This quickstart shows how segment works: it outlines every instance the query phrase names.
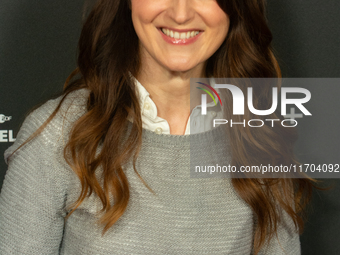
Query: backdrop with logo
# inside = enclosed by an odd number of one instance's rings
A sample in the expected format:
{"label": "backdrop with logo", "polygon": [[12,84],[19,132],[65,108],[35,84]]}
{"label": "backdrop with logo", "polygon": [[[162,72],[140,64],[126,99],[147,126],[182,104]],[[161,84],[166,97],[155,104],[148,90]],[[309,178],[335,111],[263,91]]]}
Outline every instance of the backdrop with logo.
{"label": "backdrop with logo", "polygon": [[[0,6],[0,155],[13,143],[19,128],[27,113],[36,105],[61,92],[64,81],[76,64],[77,41],[79,36],[82,22],[83,0],[65,1],[47,1],[37,0],[33,1],[1,0]],[[268,2],[268,20],[274,36],[274,47],[285,77],[335,78],[340,76],[340,35],[339,22],[340,0],[327,0],[319,1],[273,0]],[[340,125],[337,116],[340,111],[340,88],[334,88],[331,93],[320,85],[313,89],[318,96],[323,95],[322,109],[313,106],[313,99],[309,105],[313,112],[320,117],[301,122],[299,129],[300,136],[297,146],[297,152],[301,159],[307,161],[311,159],[320,163],[340,163],[339,136]],[[340,191],[338,179],[321,179],[325,185],[334,185],[331,190],[314,192],[313,201],[309,210],[309,215],[305,230],[301,238],[302,254],[323,254],[332,255],[340,254],[340,244],[338,240],[340,232]],[[0,188],[7,169],[5,162],[1,158],[0,163]]]}

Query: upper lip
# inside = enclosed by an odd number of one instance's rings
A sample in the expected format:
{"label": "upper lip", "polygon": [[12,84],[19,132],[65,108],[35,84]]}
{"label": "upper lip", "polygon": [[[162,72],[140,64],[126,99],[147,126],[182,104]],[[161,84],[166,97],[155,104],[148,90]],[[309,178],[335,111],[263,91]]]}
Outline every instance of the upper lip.
{"label": "upper lip", "polygon": [[159,29],[167,29],[181,33],[194,31],[201,31],[199,32],[203,31],[203,30],[195,28],[185,29],[178,29],[167,27],[159,27]]}

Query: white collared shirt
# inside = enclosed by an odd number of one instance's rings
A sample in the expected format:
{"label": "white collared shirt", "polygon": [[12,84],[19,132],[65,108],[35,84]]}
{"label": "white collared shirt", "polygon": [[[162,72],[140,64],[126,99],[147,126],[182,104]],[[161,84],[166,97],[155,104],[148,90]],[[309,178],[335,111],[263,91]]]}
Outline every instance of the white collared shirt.
{"label": "white collared shirt", "polygon": [[[157,115],[157,106],[150,97],[149,93],[141,83],[135,78],[133,78],[135,81],[137,92],[139,96],[140,107],[142,110],[142,122],[143,128],[153,131],[158,134],[170,134],[170,127],[168,121],[158,116]],[[186,126],[185,135],[199,133],[207,131],[213,128],[213,119],[217,119],[222,118],[222,110],[220,104],[215,105],[213,101],[207,104],[207,115],[201,115],[201,105],[196,106],[192,111],[190,115]],[[214,95],[217,103],[218,101],[216,95]]]}

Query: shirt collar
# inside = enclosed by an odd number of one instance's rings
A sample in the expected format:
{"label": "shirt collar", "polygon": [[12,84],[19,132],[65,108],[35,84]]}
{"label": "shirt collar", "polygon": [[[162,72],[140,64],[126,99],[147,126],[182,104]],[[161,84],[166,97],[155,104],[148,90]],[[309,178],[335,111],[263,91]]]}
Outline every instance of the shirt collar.
{"label": "shirt collar", "polygon": [[[161,118],[157,116],[157,107],[156,105],[150,97],[149,93],[146,89],[135,77],[130,74],[136,86],[136,90],[138,97],[140,105],[142,116],[144,116],[155,122],[163,120]],[[213,94],[217,105],[215,105],[214,101],[207,103],[207,108],[217,107],[217,111],[223,110],[219,102],[218,96],[214,93]],[[211,86],[215,89],[218,94],[220,94],[220,90],[218,88],[214,88],[215,86],[215,79],[213,78],[209,78]],[[194,108],[199,108],[202,106],[200,105],[199,105]]]}
{"label": "shirt collar", "polygon": [[157,108],[155,104],[151,98],[149,93],[141,83],[134,77],[133,78],[134,82],[135,80],[136,87],[136,91],[138,95],[139,99],[140,106],[142,113],[142,115],[146,116],[151,119],[154,120],[156,120],[157,116]]}

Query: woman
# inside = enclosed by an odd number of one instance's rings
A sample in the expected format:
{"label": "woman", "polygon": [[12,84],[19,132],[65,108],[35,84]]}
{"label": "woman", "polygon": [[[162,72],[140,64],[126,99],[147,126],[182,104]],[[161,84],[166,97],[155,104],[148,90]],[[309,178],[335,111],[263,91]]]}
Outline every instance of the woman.
{"label": "woman", "polygon": [[[16,143],[5,152],[9,166],[3,186],[0,203],[0,254],[301,254],[298,230],[302,232],[303,222],[299,214],[310,195],[312,184],[308,179],[197,179],[188,177],[190,152],[189,117],[192,112],[190,108],[190,77],[280,77],[280,70],[269,46],[272,38],[265,19],[264,1],[258,0],[201,1],[197,0],[130,0],[98,0],[94,6],[83,27],[79,43],[78,67],[67,80],[62,97],[49,101],[27,117],[17,137]],[[273,163],[294,163],[293,146],[296,139],[295,133],[278,128],[274,131],[261,130],[261,143],[256,130],[229,129],[227,141],[222,128],[210,129],[194,135],[206,146],[198,152],[212,156],[215,138],[220,137],[218,145],[227,148],[232,156],[230,163],[239,166],[269,160]],[[263,99],[254,106],[267,106],[270,89],[254,91]],[[69,81],[79,75],[74,81]]]}

